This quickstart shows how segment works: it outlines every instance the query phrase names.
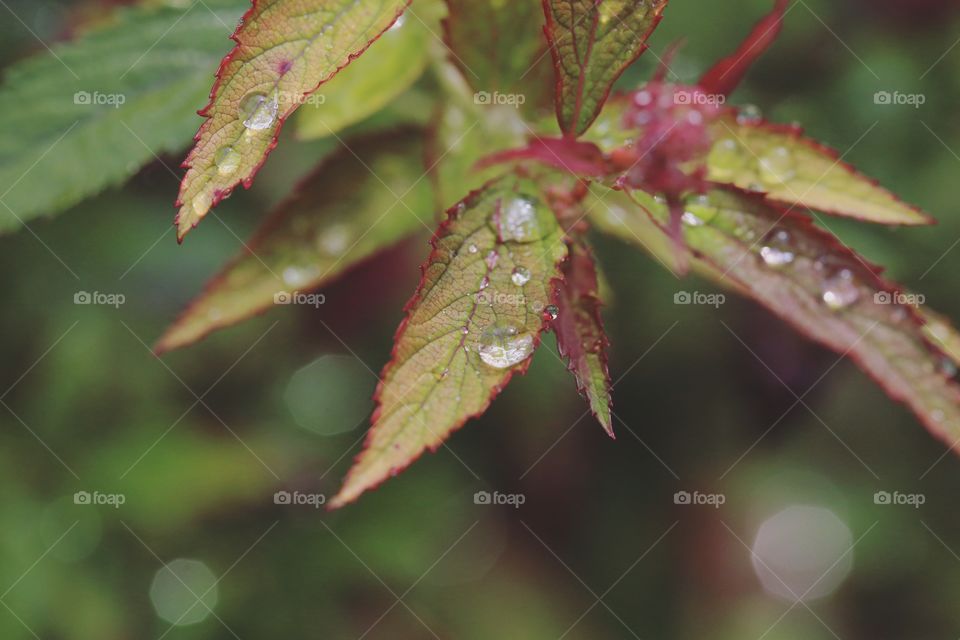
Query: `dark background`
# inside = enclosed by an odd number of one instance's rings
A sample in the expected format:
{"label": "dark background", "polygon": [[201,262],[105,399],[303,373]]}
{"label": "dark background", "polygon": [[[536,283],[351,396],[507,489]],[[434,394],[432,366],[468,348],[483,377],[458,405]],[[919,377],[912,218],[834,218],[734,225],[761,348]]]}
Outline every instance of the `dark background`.
{"label": "dark background", "polygon": [[[514,381],[482,419],[471,422],[442,448],[358,503],[337,512],[273,504],[275,490],[333,495],[360,445],[376,379],[427,249],[423,237],[366,264],[326,291],[321,310],[281,308],[158,361],[147,347],[297,178],[309,170],[320,147],[288,141],[271,159],[253,191],[237,194],[179,248],[170,229],[177,183],[160,162],[147,166],[125,189],[109,191],[60,216],[0,239],[0,362],[0,637],[54,639],[199,638],[489,638],[946,639],[960,636],[960,525],[955,510],[960,462],[848,362],[809,344],[755,305],[733,298],[718,308],[673,305],[677,290],[713,292],[702,280],[679,282],[646,257],[615,241],[596,241],[612,299],[604,314],[612,341],[618,440],[610,441],[588,415],[550,340],[537,354],[530,374]],[[890,230],[825,218],[828,227],[945,313],[960,319],[955,272],[960,263],[960,182],[960,11],[953,2],[796,0],[788,13],[785,34],[734,97],[779,122],[798,121],[864,171],[940,219],[937,228]],[[769,2],[672,0],[650,50],[658,55],[679,36],[688,40],[673,67],[687,82],[735,46]],[[13,13],[47,43],[67,35],[77,3],[5,0],[0,8],[0,55],[6,64],[44,49]],[[73,305],[78,290],[125,294],[121,308]],[[77,490],[124,495],[121,507],[74,505]],[[521,507],[474,505],[477,490],[523,495]],[[922,107],[876,105],[876,91],[923,94]],[[674,504],[677,491],[722,495],[721,507]],[[923,506],[875,504],[877,491],[923,496]],[[657,61],[648,54],[623,79],[627,88],[648,77]],[[761,530],[758,553],[784,582],[776,582],[749,554]],[[826,572],[808,599],[782,598],[784,585],[802,592]]]}

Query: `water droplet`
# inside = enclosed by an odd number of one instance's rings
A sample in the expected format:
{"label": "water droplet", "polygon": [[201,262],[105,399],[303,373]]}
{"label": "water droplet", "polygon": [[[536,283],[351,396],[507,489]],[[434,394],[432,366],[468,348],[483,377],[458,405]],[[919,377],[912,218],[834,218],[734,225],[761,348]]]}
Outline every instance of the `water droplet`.
{"label": "water droplet", "polygon": [[775,267],[779,267],[787,265],[793,262],[795,258],[795,254],[789,245],[790,241],[790,234],[786,231],[781,229],[769,234],[766,246],[761,247],[760,253],[761,257],[768,266]]}
{"label": "water droplet", "polygon": [[218,173],[222,176],[226,176],[232,174],[238,169],[241,162],[241,154],[232,147],[228,146],[220,149],[215,156],[215,162],[218,169]]}
{"label": "water droplet", "polygon": [[499,369],[509,368],[522,362],[532,355],[534,348],[534,337],[528,333],[519,333],[516,327],[508,325],[495,325],[485,330],[482,335],[478,352],[482,361],[489,366]]}
{"label": "water droplet", "polygon": [[832,310],[840,310],[848,307],[856,302],[860,296],[860,291],[854,279],[851,271],[847,269],[843,269],[839,273],[825,281],[822,286],[822,298],[825,304]]}
{"label": "water droplet", "polygon": [[938,409],[936,409],[931,412],[931,417],[935,422],[940,423],[944,422],[945,416],[945,411]]}
{"label": "water droplet", "polygon": [[318,248],[325,254],[330,255],[339,256],[347,249],[351,235],[349,226],[342,224],[338,224],[328,229],[320,235],[317,241]]}
{"label": "water droplet", "polygon": [[470,244],[468,248],[468,252],[471,254],[475,254],[479,251],[478,247],[474,244]]}
{"label": "water droplet", "polygon": [[517,267],[512,271],[511,278],[512,282],[517,286],[523,286],[530,280],[531,274],[529,270],[524,267]]}
{"label": "water droplet", "polygon": [[192,208],[196,216],[203,217],[213,205],[213,197],[211,192],[206,191],[197,195],[192,202]]}
{"label": "water droplet", "polygon": [[944,357],[941,362],[940,368],[942,373],[948,378],[952,378],[956,376],[958,372],[957,365],[948,357]]}
{"label": "water droplet", "polygon": [[308,285],[315,278],[319,275],[318,271],[316,267],[308,268],[302,268],[291,266],[284,269],[282,275],[283,280],[288,286],[295,287],[300,287]]}
{"label": "water droplet", "polygon": [[406,14],[401,14],[392,25],[389,30],[391,31],[395,31],[399,29],[404,25],[406,18]]}
{"label": "water droplet", "polygon": [[496,266],[499,259],[499,255],[495,250],[491,250],[485,258],[485,262],[488,268],[492,271]]}
{"label": "water droplet", "polygon": [[737,116],[737,122],[742,125],[759,123],[758,122],[762,120],[762,112],[756,105],[745,105],[740,110]]}
{"label": "water droplet", "polygon": [[520,243],[526,243],[533,242],[542,238],[544,234],[538,215],[538,209],[535,203],[528,198],[518,197],[505,204],[501,213],[499,234],[504,241],[512,241]]}
{"label": "water droplet", "polygon": [[490,282],[489,277],[485,275],[481,281],[479,287],[480,291],[482,291],[489,287]]}
{"label": "water droplet", "polygon": [[707,162],[711,173],[718,179],[725,180],[733,177],[737,168],[740,166],[743,161],[744,157],[739,144],[735,139],[727,138],[719,141],[712,147]]}
{"label": "water droplet", "polygon": [[704,225],[704,221],[692,212],[687,211],[682,214],[682,222],[686,225],[692,227],[699,227]]}
{"label": "water droplet", "polygon": [[759,161],[759,172],[763,181],[769,184],[781,184],[790,180],[796,175],[794,160],[791,153],[787,148],[780,146],[771,150],[762,157]]}
{"label": "water droplet", "polygon": [[270,97],[260,92],[251,92],[244,97],[240,104],[240,114],[243,119],[243,123],[249,130],[258,131],[266,129],[273,125],[276,119],[279,108],[279,104],[277,95]]}
{"label": "water droplet", "polygon": [[555,305],[549,305],[544,308],[544,315],[550,319],[550,320],[554,320],[558,317],[559,313],[559,308]]}
{"label": "water droplet", "polygon": [[443,380],[449,373],[449,368],[444,368],[434,372],[435,378],[439,381]]}

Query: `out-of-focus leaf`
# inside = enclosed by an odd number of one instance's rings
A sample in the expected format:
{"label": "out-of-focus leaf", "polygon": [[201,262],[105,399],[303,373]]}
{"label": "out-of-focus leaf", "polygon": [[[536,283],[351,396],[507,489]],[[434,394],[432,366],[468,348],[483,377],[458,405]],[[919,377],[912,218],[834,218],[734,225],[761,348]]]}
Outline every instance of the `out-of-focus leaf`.
{"label": "out-of-focus leaf", "polygon": [[311,95],[297,116],[296,125],[297,136],[302,139],[314,139],[329,136],[378,112],[410,87],[421,75],[426,66],[430,34],[424,22],[409,16],[402,16],[378,40],[375,52],[369,56],[362,56],[324,85],[322,92]]}
{"label": "out-of-focus leaf", "polygon": [[434,249],[424,266],[422,282],[407,307],[407,315],[397,332],[392,360],[385,368],[377,393],[378,404],[364,448],[331,506],[340,507],[408,466],[425,450],[434,450],[469,418],[480,415],[515,373],[526,371],[545,325],[544,311],[550,303],[552,279],[560,276],[559,263],[567,253],[561,228],[531,181],[508,175],[485,186],[452,209],[433,240]]}
{"label": "out-of-focus leaf", "polygon": [[519,103],[532,112],[538,107],[550,105],[552,87],[550,82],[551,70],[545,42],[542,36],[543,13],[539,0],[447,0],[449,15],[444,21],[444,39],[450,51],[450,59],[461,71],[464,77],[476,93],[476,100],[486,103],[511,102]]}
{"label": "out-of-focus leaf", "polygon": [[557,308],[557,315],[552,324],[561,356],[567,358],[569,370],[574,374],[579,390],[587,399],[593,413],[610,436],[614,438],[610,396],[611,384],[609,375],[607,350],[609,342],[603,327],[600,311],[601,304],[598,294],[599,287],[593,256],[583,242],[571,242],[569,246],[569,255],[563,266],[563,277],[554,281],[554,303]]}
{"label": "out-of-focus leaf", "polygon": [[600,111],[614,83],[628,66],[645,51],[647,39],[661,19],[667,0],[609,0],[605,2],[594,0],[543,0],[546,23],[545,31],[549,44],[556,75],[556,110],[561,129],[568,135],[578,135],[586,131]]}
{"label": "out-of-focus leaf", "polygon": [[836,152],[804,136],[801,128],[790,126],[780,126],[737,116],[733,113],[719,119],[713,128],[716,140],[708,158],[709,179],[768,194],[769,198],[781,203],[819,210],[829,214],[894,225],[916,225],[929,224],[933,221],[918,209],[901,201],[894,195],[843,161]]}
{"label": "out-of-focus leaf", "polygon": [[234,24],[248,3],[243,0],[207,0],[205,7],[140,7],[117,10],[112,20],[87,32],[74,42],[55,46],[52,54],[40,54],[8,68],[0,93],[0,189],[0,232],[14,230],[35,217],[57,213],[108,187],[121,184],[158,154],[175,151],[186,145],[195,130],[195,109],[208,90],[210,72],[222,54],[222,45],[229,31],[223,24]]}
{"label": "out-of-focus leaf", "polygon": [[[718,190],[687,204],[688,214],[684,230],[685,240],[695,257],[713,268],[704,272],[720,284],[733,284],[736,290],[744,292],[810,338],[855,361],[867,373],[894,399],[906,403],[932,433],[953,447],[960,434],[960,386],[951,378],[955,368],[945,365],[945,354],[932,346],[917,308],[904,304],[896,286],[883,280],[878,272],[831,235],[812,224],[808,218],[777,208],[763,200],[761,196]],[[661,224],[668,218],[664,207],[654,200],[643,204]],[[633,215],[648,215],[638,210]]]}
{"label": "out-of-focus leaf", "polygon": [[947,354],[955,365],[960,365],[960,334],[947,318],[924,307],[920,307],[919,312],[926,322],[924,328],[926,336],[937,346]]}
{"label": "out-of-focus leaf", "polygon": [[206,119],[197,134],[196,143],[183,165],[188,169],[181,186],[176,222],[180,241],[215,206],[242,182],[247,188],[275,145],[283,122],[322,85],[363,52],[400,17],[410,0],[306,0],[298,3],[285,0],[259,0],[245,15],[233,37],[237,44],[222,62],[208,104],[201,113]]}
{"label": "out-of-focus leaf", "polygon": [[300,292],[311,290],[333,281],[360,261],[432,223],[430,185],[424,174],[419,132],[354,142],[321,164],[317,171],[303,182],[294,196],[278,208],[249,242],[246,249],[208,284],[204,292],[167,331],[155,347],[161,352],[188,345],[217,329],[229,326],[268,309],[273,305],[294,303]]}

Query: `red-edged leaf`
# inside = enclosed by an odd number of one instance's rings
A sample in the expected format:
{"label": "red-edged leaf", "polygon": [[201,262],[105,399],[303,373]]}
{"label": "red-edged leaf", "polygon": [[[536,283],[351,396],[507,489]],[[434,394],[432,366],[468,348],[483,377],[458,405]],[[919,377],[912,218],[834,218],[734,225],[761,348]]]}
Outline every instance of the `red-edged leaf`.
{"label": "red-edged leaf", "polygon": [[715,141],[707,161],[708,176],[710,180],[764,193],[771,199],[780,203],[818,210],[829,214],[889,225],[920,225],[934,223],[932,219],[916,207],[906,203],[841,159],[835,151],[803,135],[803,130],[798,127],[771,124],[758,119],[738,117],[736,111],[731,110],[718,119],[711,128]]}
{"label": "red-edged leaf", "polygon": [[221,63],[208,106],[200,112],[206,119],[196,137],[196,143],[183,165],[188,170],[181,185],[176,223],[180,240],[218,203],[242,182],[247,188],[276,142],[282,124],[312,93],[360,54],[397,20],[411,0],[255,0],[233,35],[236,46]]}
{"label": "red-edged leaf", "polygon": [[776,40],[782,29],[784,17],[790,0],[777,0],[774,9],[757,23],[747,37],[733,54],[719,61],[701,77],[699,84],[706,93],[726,96],[732,93],[755,62]]}
{"label": "red-edged leaf", "polygon": [[[955,371],[943,351],[932,345],[923,319],[915,306],[905,305],[898,286],[881,279],[878,269],[868,264],[828,233],[813,225],[809,218],[774,207],[758,195],[729,191],[715,191],[689,204],[685,237],[694,261],[708,265],[703,272],[721,284],[733,284],[736,290],[746,293],[808,337],[852,359],[894,399],[907,404],[930,431],[954,448],[960,436],[960,386],[951,378]],[[667,220],[664,207],[651,201],[648,208],[660,221]]]}
{"label": "red-edged leaf", "polygon": [[525,372],[545,326],[543,313],[550,300],[550,281],[560,276],[559,265],[566,253],[562,230],[532,182],[509,175],[487,185],[453,208],[433,239],[433,251],[423,267],[423,277],[417,292],[407,305],[405,318],[397,332],[392,360],[385,368],[377,392],[377,406],[365,446],[330,507],[340,507],[410,465],[424,450],[436,450],[450,434],[470,418],[480,415],[514,374]]}
{"label": "red-edged leaf", "polygon": [[344,149],[329,158],[297,188],[295,195],[278,207],[237,257],[207,285],[205,290],[167,331],[157,344],[156,351],[163,352],[193,343],[214,330],[229,326],[279,304],[300,303],[301,294],[329,283],[366,258],[432,223],[431,189],[423,174],[420,132],[409,132],[350,142],[350,150]]}
{"label": "red-edged leaf", "polygon": [[576,136],[586,131],[600,111],[614,83],[628,66],[646,50],[647,39],[661,19],[667,0],[542,0],[546,18],[545,33],[549,44],[556,75],[556,110],[561,129],[567,136]]}
{"label": "red-edged leaf", "polygon": [[611,170],[601,150],[595,144],[568,138],[545,138],[537,137],[530,140],[526,147],[495,153],[485,158],[478,164],[478,168],[485,168],[495,164],[513,161],[532,160],[581,177],[602,177],[609,174]]}
{"label": "red-edged leaf", "polygon": [[579,390],[587,399],[593,413],[609,435],[614,438],[610,392],[611,384],[608,369],[607,352],[609,341],[604,331],[600,311],[601,304],[598,294],[598,280],[593,257],[586,245],[579,241],[570,243],[568,257],[563,266],[563,278],[553,281],[553,299],[558,312],[552,324],[561,356],[567,358],[569,370],[574,374]]}

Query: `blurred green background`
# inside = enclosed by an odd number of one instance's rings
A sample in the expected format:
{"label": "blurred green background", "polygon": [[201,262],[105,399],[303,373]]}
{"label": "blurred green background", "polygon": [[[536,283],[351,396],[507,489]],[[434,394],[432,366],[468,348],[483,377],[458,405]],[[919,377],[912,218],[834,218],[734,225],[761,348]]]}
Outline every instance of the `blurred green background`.
{"label": "blurred green background", "polygon": [[[144,168],[130,184],[0,240],[2,313],[0,400],[0,637],[53,639],[456,638],[709,638],[737,640],[957,638],[960,632],[960,522],[954,514],[960,462],[852,365],[800,339],[761,308],[732,298],[720,308],[673,305],[677,290],[712,291],[704,281],[680,282],[629,247],[598,237],[598,253],[613,295],[604,315],[614,348],[611,366],[619,439],[611,442],[589,417],[551,342],[538,352],[530,374],[514,381],[483,418],[470,423],[444,447],[354,505],[333,514],[305,505],[276,504],[275,492],[333,495],[361,442],[376,380],[427,250],[422,237],[355,270],[343,282],[328,288],[322,308],[282,308],[159,360],[148,346],[326,147],[288,140],[271,158],[255,189],[238,193],[179,248],[170,229],[177,183],[160,161]],[[960,168],[960,9],[947,0],[798,0],[791,4],[784,36],[734,97],[780,122],[798,121],[866,172],[941,220],[935,229],[889,230],[827,219],[830,228],[940,310],[960,319],[955,270],[960,267],[958,191]],[[690,82],[716,58],[729,53],[770,2],[672,0],[650,50],[659,56],[678,37],[687,39],[673,69]],[[45,0],[2,0],[0,5],[0,56],[7,65],[65,37],[80,3]],[[922,107],[875,105],[877,90],[924,94]],[[74,305],[80,291],[123,294],[120,307]],[[478,490],[523,495],[521,506],[474,504]],[[647,54],[621,81],[629,88],[653,72],[656,56]],[[922,506],[876,504],[876,492],[922,497]],[[675,503],[684,490],[696,498],[720,495],[721,506]]]}

